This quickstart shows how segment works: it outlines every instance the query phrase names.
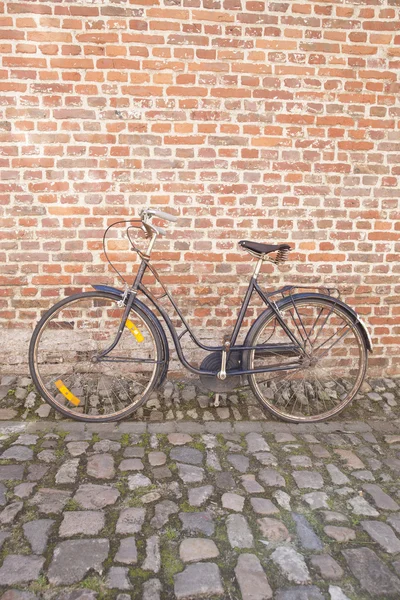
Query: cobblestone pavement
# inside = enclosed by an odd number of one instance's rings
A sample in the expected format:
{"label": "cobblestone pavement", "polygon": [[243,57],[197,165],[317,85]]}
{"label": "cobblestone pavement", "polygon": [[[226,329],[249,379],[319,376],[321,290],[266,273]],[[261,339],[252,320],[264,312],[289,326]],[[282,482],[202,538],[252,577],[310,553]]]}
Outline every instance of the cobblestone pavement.
{"label": "cobblestone pavement", "polygon": [[[248,388],[243,388],[228,394],[220,395],[220,407],[214,408],[214,395],[196,386],[192,379],[187,382],[177,382],[167,381],[162,390],[158,393],[154,392],[145,405],[135,413],[132,420],[153,422],[164,421],[180,421],[185,420],[198,421],[229,420],[239,421],[244,420],[265,420],[269,417],[261,409],[259,404]],[[37,393],[30,377],[6,375],[0,379],[0,420],[44,420],[65,419],[43,402]],[[361,390],[348,409],[337,418],[341,420],[356,419],[362,420],[372,417],[391,419],[395,417],[400,406],[400,379],[374,379],[364,383]]]}
{"label": "cobblestone pavement", "polygon": [[[253,419],[238,402],[242,419],[232,420],[234,404],[226,402],[231,420],[218,417],[217,409],[187,409],[209,411],[215,420],[167,420],[160,422],[148,419],[93,426],[64,420],[33,419],[3,421],[0,425],[0,600],[101,600],[213,598],[245,600],[353,600],[400,598],[400,415],[397,411],[400,387],[396,381],[380,380],[364,393],[364,419],[354,418],[360,406],[353,407],[338,421],[312,425],[289,425],[281,422]],[[184,394],[194,386],[179,389],[179,410],[184,411]],[[16,379],[12,385],[17,390],[25,387]]]}

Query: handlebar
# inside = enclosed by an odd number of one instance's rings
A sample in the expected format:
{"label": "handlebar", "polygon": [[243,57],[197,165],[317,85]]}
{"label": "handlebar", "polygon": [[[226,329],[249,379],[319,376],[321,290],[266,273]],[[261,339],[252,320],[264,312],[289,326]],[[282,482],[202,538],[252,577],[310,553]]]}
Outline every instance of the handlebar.
{"label": "handlebar", "polygon": [[146,212],[149,215],[154,216],[161,219],[173,222],[175,222],[179,219],[176,216],[156,209],[147,209]]}
{"label": "handlebar", "polygon": [[150,229],[154,232],[160,235],[166,235],[167,232],[164,228],[156,226],[147,222],[149,220],[154,217],[168,221],[175,222],[178,220],[178,217],[169,213],[161,211],[157,209],[147,208],[149,209],[143,209],[140,214],[144,227]]}
{"label": "handlebar", "polygon": [[156,217],[165,220],[173,222],[175,222],[179,219],[176,216],[169,213],[164,212],[157,209],[147,208],[149,209],[143,209],[140,214],[142,218],[145,217],[143,218],[150,217],[148,218]]}
{"label": "handlebar", "polygon": [[159,235],[166,235],[167,231],[163,227],[159,227],[149,222],[153,217],[167,221],[171,221],[175,223],[179,218],[174,215],[169,214],[171,213],[164,212],[155,208],[145,208],[141,211],[140,215],[143,225],[149,235],[151,235],[150,231]]}

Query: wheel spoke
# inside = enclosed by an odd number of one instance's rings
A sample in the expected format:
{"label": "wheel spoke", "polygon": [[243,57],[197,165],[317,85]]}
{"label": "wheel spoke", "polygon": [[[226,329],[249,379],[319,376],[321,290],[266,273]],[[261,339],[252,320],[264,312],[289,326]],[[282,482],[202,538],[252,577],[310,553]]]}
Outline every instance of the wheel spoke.
{"label": "wheel spoke", "polygon": [[[307,346],[307,355],[301,358],[299,368],[290,371],[270,372],[250,375],[249,380],[251,387],[264,407],[272,411],[276,416],[293,421],[319,421],[341,411],[353,398],[362,382],[366,363],[366,348],[362,338],[351,319],[337,303],[315,298],[290,301],[280,309],[287,322],[293,322],[293,326]],[[286,334],[270,317],[265,322],[250,343],[257,346],[259,339],[268,339],[268,344],[281,343]],[[257,355],[257,351],[251,351],[252,368],[267,368],[276,363],[276,353],[269,355]],[[281,365],[284,365],[284,357],[280,356]]]}
{"label": "wheel spoke", "polygon": [[[159,359],[156,339],[149,324],[133,308],[130,317],[144,338],[140,340],[126,329],[123,333],[116,347],[109,353],[110,361],[92,363],[92,357],[110,346],[115,338],[124,308],[117,307],[117,302],[106,294],[93,293],[74,296],[53,307],[36,337],[34,354],[35,372],[42,394],[54,407],[70,417],[90,421],[103,421],[118,418],[138,407],[142,399],[153,387],[157,374],[162,367]],[[62,395],[54,384],[57,380],[61,380],[68,390]],[[78,406],[68,399],[68,391],[80,397],[80,402]],[[119,360],[120,355],[124,357],[124,361]]]}

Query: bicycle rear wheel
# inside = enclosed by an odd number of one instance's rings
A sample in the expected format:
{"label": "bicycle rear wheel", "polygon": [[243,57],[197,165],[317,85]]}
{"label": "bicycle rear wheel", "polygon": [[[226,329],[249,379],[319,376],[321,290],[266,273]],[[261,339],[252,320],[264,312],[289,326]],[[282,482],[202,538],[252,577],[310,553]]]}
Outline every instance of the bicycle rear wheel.
{"label": "bicycle rear wheel", "polygon": [[[253,392],[264,408],[283,420],[293,422],[315,422],[325,420],[340,413],[352,400],[361,386],[367,367],[367,347],[361,331],[351,314],[332,299],[313,297],[298,299],[288,299],[279,305],[280,314],[290,330],[300,342],[307,355],[302,358],[295,353],[250,350],[247,357],[247,368],[252,369],[268,368],[279,365],[283,370],[255,374],[247,376]],[[261,319],[246,344],[254,346],[265,344],[293,344],[272,313],[266,310],[265,318]],[[298,365],[293,368],[293,362]]]}
{"label": "bicycle rear wheel", "polygon": [[89,292],[68,297],[51,308],[43,317],[34,331],[29,348],[29,361],[32,378],[43,398],[53,407],[65,416],[81,421],[109,422],[121,419],[131,414],[146,401],[161,375],[164,364],[161,358],[163,354],[159,335],[150,318],[137,306],[132,307],[127,324],[117,345],[107,356],[105,361],[98,362],[96,357],[111,345],[117,333],[124,309],[118,306],[119,296],[104,292]]}

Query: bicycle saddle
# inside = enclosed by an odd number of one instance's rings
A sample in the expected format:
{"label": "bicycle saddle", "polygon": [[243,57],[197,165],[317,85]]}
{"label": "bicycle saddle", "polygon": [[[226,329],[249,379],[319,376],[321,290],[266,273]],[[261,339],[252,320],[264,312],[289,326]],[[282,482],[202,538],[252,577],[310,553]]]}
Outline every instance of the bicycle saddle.
{"label": "bicycle saddle", "polygon": [[245,249],[253,252],[260,255],[267,254],[274,252],[281,251],[288,251],[292,248],[287,244],[280,244],[278,245],[264,244],[250,241],[242,240],[238,244]]}

